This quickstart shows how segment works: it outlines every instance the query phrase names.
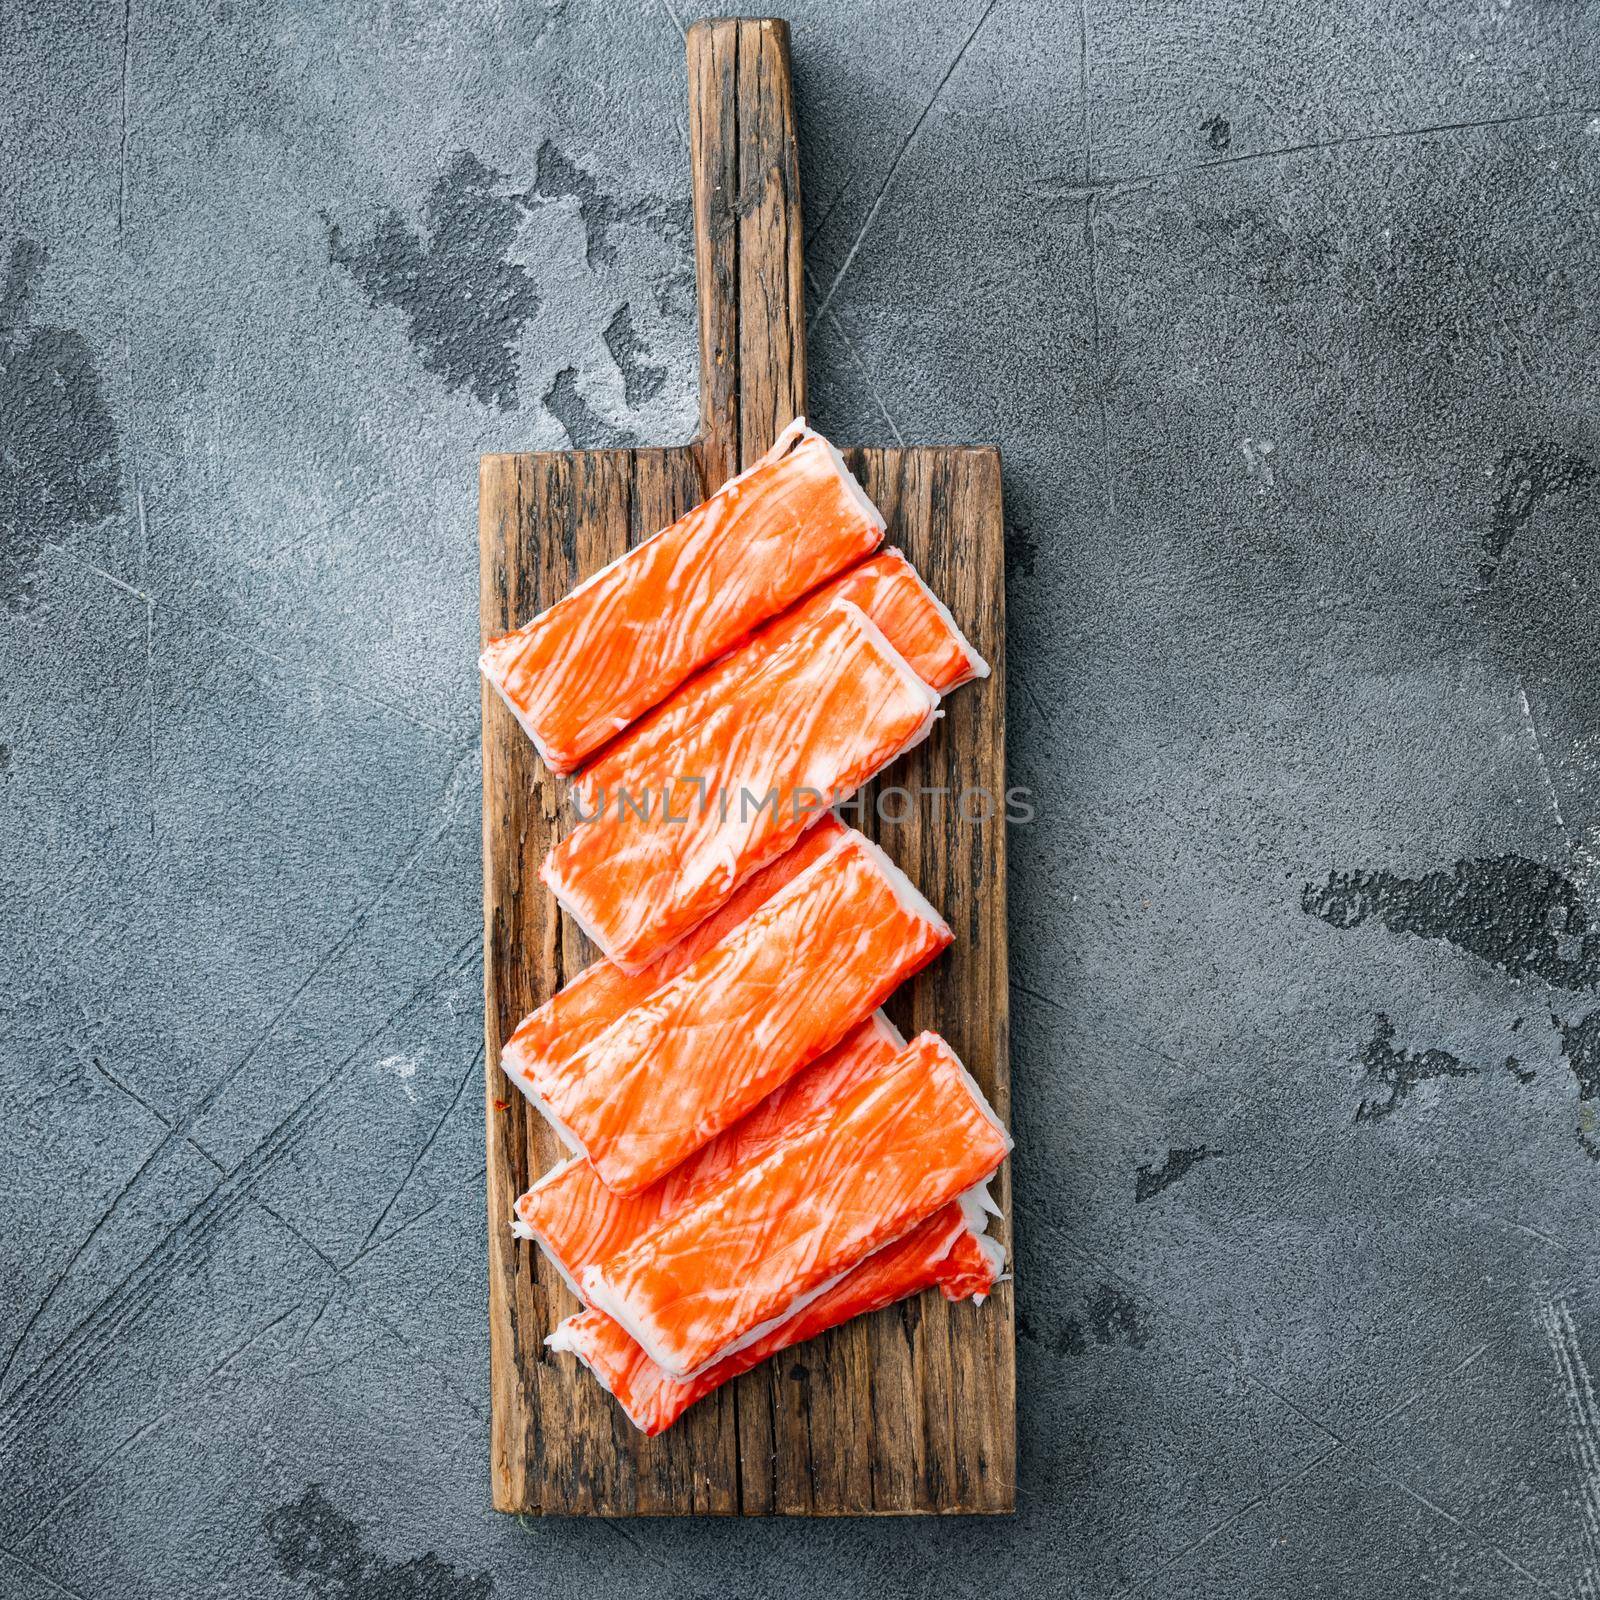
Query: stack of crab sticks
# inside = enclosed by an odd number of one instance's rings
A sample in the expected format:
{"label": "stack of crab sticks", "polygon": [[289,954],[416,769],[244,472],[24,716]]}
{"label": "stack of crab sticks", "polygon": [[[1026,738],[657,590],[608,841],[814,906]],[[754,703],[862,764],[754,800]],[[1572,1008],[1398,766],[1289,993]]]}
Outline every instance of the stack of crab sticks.
{"label": "stack of crab sticks", "polygon": [[853,1318],[927,1289],[982,1302],[1003,1273],[1005,1254],[985,1230],[994,1209],[986,1187],[1012,1142],[967,1069],[937,1033],[905,1041],[877,1008],[953,941],[951,929],[886,853],[831,812],[930,732],[944,695],[989,670],[902,553],[879,549],[886,525],[831,443],[797,419],[756,464],[518,630],[488,644],[479,665],[554,772],[571,775],[581,823],[548,854],[539,875],[603,955],[522,1022],[503,1046],[500,1065],[573,1153],[516,1201],[513,1230],[536,1243],[584,1305],[546,1340],[583,1363],[645,1434],[659,1434],[706,1394],[775,1354]]}

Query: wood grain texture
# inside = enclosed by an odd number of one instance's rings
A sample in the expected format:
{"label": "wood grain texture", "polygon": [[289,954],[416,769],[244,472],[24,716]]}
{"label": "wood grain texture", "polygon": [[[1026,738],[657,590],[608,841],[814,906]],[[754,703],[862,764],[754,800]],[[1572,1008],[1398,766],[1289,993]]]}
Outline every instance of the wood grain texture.
{"label": "wood grain texture", "polygon": [[802,224],[788,29],[780,20],[698,22],[688,31],[690,126],[701,359],[701,421],[693,448],[709,491],[766,452],[777,433],[805,408],[805,343]]}
{"label": "wood grain texture", "polygon": [[[1015,1400],[1013,1301],[1009,1283],[981,1308],[926,1294],[787,1353],[708,1398],[659,1439],[643,1440],[589,1375],[568,1357],[548,1357],[542,1339],[577,1303],[531,1245],[514,1240],[508,1228],[515,1196],[566,1152],[499,1071],[500,1046],[519,1020],[595,956],[536,878],[544,851],[574,823],[564,781],[550,776],[502,703],[486,688],[483,706],[486,1038],[493,1498],[497,1509],[546,1514],[888,1514],[1014,1510]],[[485,640],[525,621],[593,571],[691,507],[716,483],[761,452],[805,402],[799,211],[786,27],[759,21],[697,24],[689,38],[705,411],[701,436],[684,448],[484,457],[480,474],[481,618]],[[845,817],[879,839],[953,924],[957,945],[893,998],[888,1010],[904,1031],[938,1028],[967,1062],[1002,1116],[1009,1118],[1004,804],[1003,543],[998,454],[986,448],[849,450],[850,463],[889,521],[888,542],[905,550],[994,668],[993,678],[955,692],[930,740],[893,768]],[[1009,1166],[995,1185],[1006,1217],[994,1231],[1010,1247]]]}

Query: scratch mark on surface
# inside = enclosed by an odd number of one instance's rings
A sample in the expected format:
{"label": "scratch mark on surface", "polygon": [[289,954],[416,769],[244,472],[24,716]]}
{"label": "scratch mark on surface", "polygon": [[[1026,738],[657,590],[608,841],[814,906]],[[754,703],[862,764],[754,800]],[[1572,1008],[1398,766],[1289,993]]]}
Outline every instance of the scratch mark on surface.
{"label": "scratch mark on surface", "polygon": [[141,589],[127,583],[68,548],[53,542],[45,542],[45,550],[64,559],[101,580],[145,606],[153,604],[151,596]]}
{"label": "scratch mark on surface", "polygon": [[31,1574],[57,1594],[67,1597],[67,1600],[88,1600],[81,1592],[71,1588],[49,1574],[9,1546],[0,1543],[0,1553]]}
{"label": "scratch mark on surface", "polygon": [[1084,236],[1091,298],[1094,383],[1097,408],[1103,491],[1108,516],[1116,516],[1115,491],[1110,456],[1108,409],[1106,396],[1107,374],[1104,366],[1102,316],[1098,277],[1098,250],[1097,245],[1098,195],[1093,186],[1093,150],[1091,98],[1090,39],[1086,0],[1078,0],[1080,30],[1079,88],[1082,105],[1083,149],[1082,174],[1085,199]]}
{"label": "scratch mark on surface", "polygon": [[215,1363],[206,1376],[205,1383],[222,1374],[236,1361],[280,1325],[303,1308],[306,1302],[297,1301],[247,1337]]}
{"label": "scratch mark on surface", "polygon": [[383,699],[333,676],[319,671],[304,662],[278,654],[255,642],[191,614],[186,615],[197,628],[224,639],[261,658],[272,662],[296,677],[325,684],[367,704],[430,732],[449,737],[456,731],[435,723],[404,707]]}
{"label": "scratch mark on surface", "polygon": [[[828,321],[840,339],[897,444],[904,448],[905,441],[854,341],[850,337],[838,313],[829,311]],[[810,266],[805,266],[805,277],[811,292],[815,294],[819,286]]]}
{"label": "scratch mark on surface", "polygon": [[308,664],[278,654],[261,645],[221,627],[191,611],[127,583],[62,545],[48,542],[45,547],[50,553],[60,556],[141,603],[147,610],[146,654],[147,678],[146,691],[151,719],[151,758],[153,778],[154,748],[154,708],[151,652],[153,648],[153,612],[159,604],[195,627],[231,643],[286,670],[291,676],[328,686],[427,731],[449,737],[456,731],[432,722],[406,708],[384,700],[339,679],[318,671]]}
{"label": "scratch mark on surface", "polygon": [[1575,844],[1562,814],[1558,795],[1549,766],[1543,744],[1525,687],[1519,675],[1518,682],[1518,693],[1522,715],[1531,736],[1536,763],[1545,787],[1557,825],[1567,837],[1569,844]]}
{"label": "scratch mark on surface", "polygon": [[[239,1200],[254,1203],[295,1236],[337,1275],[340,1265],[249,1189],[297,1140],[309,1122],[310,1109],[343,1075],[345,1068],[411,1004],[452,969],[464,953],[477,950],[481,936],[475,933],[463,942],[451,959],[415,990],[290,1110],[260,1143],[189,1209],[48,1353],[0,1406],[0,1451],[17,1432],[23,1408],[61,1404],[76,1384],[75,1366],[93,1362],[97,1352],[159,1301],[163,1284],[188,1264],[191,1252],[198,1251],[212,1229]],[[177,1138],[190,1142],[187,1127],[181,1127],[162,1141],[146,1160],[146,1167]],[[476,1415],[477,1405],[463,1397],[463,1404]]]}
{"label": "scratch mark on surface", "polygon": [[468,1083],[478,1076],[484,1062],[484,1046],[480,1046],[469,1067],[460,1080],[449,1102],[409,1164],[399,1184],[375,1219],[358,1247],[352,1262],[364,1255],[438,1138],[460,1101]]}
{"label": "scratch mark on surface", "polygon": [[132,0],[125,0],[122,21],[122,63],[120,80],[119,189],[116,221],[119,246],[124,232],[128,198],[130,103],[132,44],[131,20]]}
{"label": "scratch mark on surface", "polygon": [[1330,1444],[1326,1449],[1297,1470],[1267,1487],[1203,1533],[1129,1585],[1118,1591],[1118,1595],[1135,1593],[1146,1588],[1165,1572],[1207,1545],[1250,1513],[1307,1477],[1344,1449],[1340,1444]]}
{"label": "scratch mark on surface", "polygon": [[248,1196],[244,1197],[296,1238],[332,1273],[342,1287],[361,1301],[365,1313],[393,1343],[402,1348],[419,1364],[431,1372],[439,1380],[442,1390],[452,1396],[464,1409],[481,1422],[488,1422],[487,1414],[474,1397],[463,1392],[436,1361],[378,1309],[364,1290],[347,1277],[342,1266],[293,1222],[257,1196]]}
{"label": "scratch mark on surface", "polygon": [[30,1525],[20,1537],[20,1542],[26,1544],[83,1493],[86,1488],[119,1458],[134,1448],[151,1433],[172,1420],[177,1412],[168,1410],[137,1429],[92,1466],[90,1470],[77,1479],[68,1491]]}
{"label": "scratch mark on surface", "polygon": [[1396,142],[1439,134],[1509,127],[1553,121],[1594,117],[1600,108],[1585,107],[1545,111],[1379,132],[1306,142],[1268,150],[1221,156],[1213,160],[1155,170],[1114,180],[1117,186],[1142,184],[1219,169],[1333,149]]}
{"label": "scratch mark on surface", "polygon": [[349,949],[394,888],[406,878],[455,823],[455,804],[481,756],[476,740],[455,761],[433,813],[444,816],[431,831],[419,830],[406,854],[357,912],[335,942],[325,950],[236,1063],[206,1092],[182,1121],[182,1131],[186,1132],[213,1106],[225,1088],[245,1069],[314,982]]}
{"label": "scratch mark on surface", "polygon": [[1578,1496],[1585,1562],[1577,1593],[1589,1600],[1600,1595],[1600,1408],[1567,1301],[1547,1299],[1539,1306],[1538,1319],[1556,1362],[1567,1416],[1567,1449],[1579,1477]]}
{"label": "scratch mark on surface", "polygon": [[90,1054],[88,1059],[92,1067],[102,1078],[144,1111],[165,1129],[170,1131],[173,1126],[172,1121],[147,1099],[108,1068],[98,1055]]}
{"label": "scratch mark on surface", "polygon": [[486,1167],[480,1166],[475,1172],[459,1179],[437,1195],[432,1201],[406,1217],[387,1233],[376,1238],[343,1264],[346,1272],[368,1256],[383,1248],[468,1188],[477,1188],[486,1178]]}
{"label": "scratch mark on surface", "polygon": [[1564,1600],[1562,1593],[1550,1587],[1470,1524],[1419,1491],[1398,1474],[1363,1452],[1363,1458],[1373,1470],[1420,1506],[1452,1526],[1466,1533],[1542,1593],[1552,1596],[1554,1600]]}
{"label": "scratch mark on surface", "polygon": [[1494,1211],[1483,1208],[1469,1208],[1471,1214],[1500,1225],[1507,1229],[1532,1237],[1557,1249],[1568,1255],[1572,1254],[1571,1247],[1558,1238],[1528,1224],[1522,1223]]}
{"label": "scratch mark on surface", "polygon": [[52,1280],[41,1300],[27,1320],[0,1370],[0,1395],[4,1394],[5,1381],[17,1356],[73,1271],[144,1175],[169,1146],[171,1136],[164,1136],[155,1145],[128,1178]]}
{"label": "scratch mark on surface", "polygon": [[861,247],[876,220],[897,170],[926,119],[997,5],[999,0],[991,0],[958,50],[891,160],[871,206],[814,316],[819,319],[826,314]]}

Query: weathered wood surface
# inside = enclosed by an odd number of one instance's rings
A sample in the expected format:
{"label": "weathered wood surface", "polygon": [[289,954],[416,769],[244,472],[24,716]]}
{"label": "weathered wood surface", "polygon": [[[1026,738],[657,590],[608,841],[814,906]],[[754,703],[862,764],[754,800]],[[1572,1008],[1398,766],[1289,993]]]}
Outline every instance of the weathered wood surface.
{"label": "weathered wood surface", "polygon": [[[555,1272],[508,1230],[514,1197],[565,1152],[499,1071],[499,1046],[518,1022],[595,954],[536,879],[545,849],[574,822],[562,782],[549,775],[503,705],[486,690],[483,709],[486,1027],[493,1494],[498,1509],[546,1514],[847,1514],[1010,1511],[1014,1505],[1014,1329],[1010,1284],[981,1309],[927,1294],[798,1348],[710,1397],[658,1440],[642,1440],[599,1386],[568,1357],[547,1357],[542,1338],[576,1304]],[[702,434],[676,449],[486,456],[480,475],[482,626],[486,638],[523,622],[597,568],[696,503],[717,482],[755,457],[804,403],[800,220],[786,26],[770,21],[700,23],[689,34],[703,396]],[[998,454],[984,448],[849,451],[852,466],[889,521],[888,542],[905,550],[995,668],[992,679],[952,694],[932,738],[895,767],[850,819],[878,838],[950,919],[956,946],[887,1007],[903,1030],[937,1027],[965,1059],[1003,1116],[1008,1115],[1004,796],[1003,547]],[[1009,1245],[1009,1167],[995,1187],[1007,1216],[995,1232]]]}

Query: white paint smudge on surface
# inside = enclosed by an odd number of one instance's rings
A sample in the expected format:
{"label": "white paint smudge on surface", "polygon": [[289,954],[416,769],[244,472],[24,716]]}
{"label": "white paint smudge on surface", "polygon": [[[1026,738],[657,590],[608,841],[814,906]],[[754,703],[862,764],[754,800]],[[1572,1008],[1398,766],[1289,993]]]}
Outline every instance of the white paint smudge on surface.
{"label": "white paint smudge on surface", "polygon": [[1276,452],[1276,445],[1269,439],[1254,439],[1246,436],[1239,445],[1246,462],[1248,475],[1257,481],[1257,495],[1264,495],[1275,486],[1275,475],[1272,459]]}
{"label": "white paint smudge on surface", "polygon": [[407,1100],[412,1103],[416,1103],[417,1095],[412,1082],[419,1069],[419,1062],[403,1054],[396,1054],[385,1058],[376,1064],[376,1071],[395,1077],[400,1083]]}

